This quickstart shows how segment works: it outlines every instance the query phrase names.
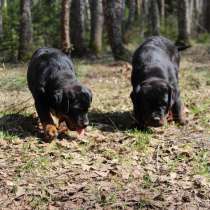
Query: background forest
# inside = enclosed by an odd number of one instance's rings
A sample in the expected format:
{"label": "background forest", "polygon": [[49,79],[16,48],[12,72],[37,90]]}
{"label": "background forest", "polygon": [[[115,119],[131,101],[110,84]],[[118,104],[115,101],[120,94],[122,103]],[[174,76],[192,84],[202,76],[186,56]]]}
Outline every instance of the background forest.
{"label": "background forest", "polygon": [[205,42],[209,41],[210,24],[209,18],[210,2],[207,0],[178,0],[176,1],[166,0],[85,0],[13,0],[0,0],[0,57],[2,61],[10,62],[27,60],[36,48],[44,46],[50,46],[63,49],[65,51],[71,51],[72,55],[79,57],[95,55],[99,56],[104,53],[109,51],[110,45],[115,59],[130,60],[130,50],[135,47],[147,36],[162,34],[182,44],[188,45],[192,39],[199,42]]}

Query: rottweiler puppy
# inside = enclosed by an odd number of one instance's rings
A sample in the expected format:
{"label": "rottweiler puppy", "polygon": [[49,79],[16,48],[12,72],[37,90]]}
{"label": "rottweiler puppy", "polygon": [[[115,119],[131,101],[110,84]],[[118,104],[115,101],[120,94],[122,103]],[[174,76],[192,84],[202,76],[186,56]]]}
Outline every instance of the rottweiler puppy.
{"label": "rottweiler puppy", "polygon": [[[92,94],[90,90],[79,82],[76,78],[73,64],[69,56],[57,49],[51,48],[40,48],[34,53],[30,62],[28,68],[27,76],[28,86],[33,96],[35,103],[35,107],[43,127],[45,135],[45,140],[52,140],[57,136],[59,127],[62,122],[65,122],[68,128],[68,129],[82,133],[89,123],[88,116],[88,110],[91,104],[92,98]],[[54,122],[52,116],[55,116],[58,120],[58,127]]]}
{"label": "rottweiler puppy", "polygon": [[181,103],[180,92],[178,82],[179,65],[180,61],[180,56],[179,51],[183,50],[188,47],[178,47],[174,45],[171,41],[163,37],[159,36],[154,36],[145,40],[143,44],[136,50],[133,56],[132,65],[132,70],[131,81],[133,89],[130,95],[133,103],[134,115],[138,125],[139,129],[144,129],[150,126],[155,127],[164,125],[165,118],[170,115],[170,119],[172,117],[174,121],[182,125],[186,124],[186,120],[184,115],[182,101]]}

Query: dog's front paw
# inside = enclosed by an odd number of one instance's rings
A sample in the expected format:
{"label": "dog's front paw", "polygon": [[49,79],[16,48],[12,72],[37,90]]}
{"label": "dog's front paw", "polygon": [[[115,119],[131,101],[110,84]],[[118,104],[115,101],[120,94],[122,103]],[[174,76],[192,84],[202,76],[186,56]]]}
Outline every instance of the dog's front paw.
{"label": "dog's front paw", "polygon": [[69,130],[66,126],[60,125],[59,125],[58,129],[59,137],[63,137],[68,136],[68,132]]}
{"label": "dog's front paw", "polygon": [[51,124],[47,124],[44,129],[45,138],[44,136],[45,140],[46,141],[50,141],[56,138],[58,134],[58,132],[56,126]]}

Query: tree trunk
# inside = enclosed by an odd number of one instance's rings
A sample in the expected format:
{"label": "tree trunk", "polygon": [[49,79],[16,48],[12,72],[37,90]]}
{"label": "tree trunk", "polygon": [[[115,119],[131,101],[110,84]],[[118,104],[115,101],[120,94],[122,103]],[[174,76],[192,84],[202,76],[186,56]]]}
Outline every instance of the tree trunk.
{"label": "tree trunk", "polygon": [[197,34],[201,32],[206,32],[206,30],[204,24],[204,18],[206,15],[204,10],[203,12],[204,0],[193,0],[193,18],[192,16],[193,21],[191,21],[191,23],[192,27],[191,27],[193,31],[193,35],[195,36],[199,35]]}
{"label": "tree trunk", "polygon": [[70,0],[62,0],[62,4],[61,21],[61,48],[65,53],[69,53],[70,49],[70,37],[69,30],[70,32],[69,24],[70,8]]}
{"label": "tree trunk", "polygon": [[91,28],[90,43],[90,47],[92,52],[97,55],[98,54],[101,52],[102,48],[102,41],[103,23],[103,9],[102,0],[90,0],[91,21]]}
{"label": "tree trunk", "polygon": [[20,30],[20,35],[19,50],[18,59],[21,60],[27,59],[27,58],[29,55],[32,45],[32,28],[31,9],[31,0],[21,0],[21,11]]}
{"label": "tree trunk", "polygon": [[141,32],[140,36],[144,38],[147,32],[148,26],[147,22],[148,23],[149,10],[148,5],[149,7],[149,0],[142,0],[141,5],[140,25]]}
{"label": "tree trunk", "polygon": [[4,1],[0,0],[0,38],[3,37],[3,2]]}
{"label": "tree trunk", "polygon": [[136,3],[135,16],[135,20],[139,20],[141,8],[142,2],[142,0],[134,0],[136,1],[135,5]]}
{"label": "tree trunk", "polygon": [[160,15],[158,5],[158,0],[150,0],[149,3],[149,11],[150,11],[148,15],[149,23],[149,34],[152,35],[160,35]]}
{"label": "tree trunk", "polygon": [[194,16],[194,1],[192,0],[188,0],[186,1],[187,5],[187,21],[188,19],[187,24],[187,29],[190,36],[195,28],[195,24],[196,25],[194,21],[193,22]]}
{"label": "tree trunk", "polygon": [[178,14],[177,12],[178,18],[178,38],[176,44],[181,46],[190,45],[189,35],[190,33],[189,21],[188,6],[188,0],[177,0],[177,8]]}
{"label": "tree trunk", "polygon": [[125,24],[123,32],[123,42],[127,44],[129,40],[129,38],[132,33],[131,28],[132,30],[132,22],[133,24],[135,20],[136,8],[136,0],[128,0],[129,12],[128,18]]}
{"label": "tree trunk", "polygon": [[207,31],[210,32],[210,1],[208,0],[204,0],[203,9],[204,21],[203,19],[204,23],[204,26]]}
{"label": "tree trunk", "polygon": [[103,6],[104,10],[105,22],[108,34],[109,42],[111,46],[112,52],[116,60],[130,60],[130,54],[128,50],[123,46],[122,37],[122,32],[123,6],[123,0],[103,0]]}
{"label": "tree trunk", "polygon": [[72,0],[70,12],[70,28],[73,30],[70,30],[70,37],[73,49],[72,50],[72,54],[76,56],[83,56],[86,54],[87,50],[85,40],[85,0]]}
{"label": "tree trunk", "polygon": [[165,0],[159,0],[160,4],[160,15],[161,21],[164,25],[165,17]]}
{"label": "tree trunk", "polygon": [[130,0],[128,1],[129,7],[129,14],[128,19],[126,25],[127,28],[130,28],[132,23],[133,23],[135,19],[136,9],[136,5],[137,7],[136,2],[136,0]]}
{"label": "tree trunk", "polygon": [[91,29],[91,16],[90,1],[92,0],[85,0],[85,13],[84,17],[85,21],[84,26],[85,24],[85,29],[86,33],[90,33]]}

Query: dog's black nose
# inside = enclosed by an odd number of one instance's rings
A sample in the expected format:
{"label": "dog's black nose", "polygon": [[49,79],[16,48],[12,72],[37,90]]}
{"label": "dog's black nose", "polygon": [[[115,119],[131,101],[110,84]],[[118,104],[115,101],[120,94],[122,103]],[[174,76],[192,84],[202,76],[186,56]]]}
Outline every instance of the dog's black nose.
{"label": "dog's black nose", "polygon": [[157,116],[152,119],[156,122],[160,121],[160,117]]}
{"label": "dog's black nose", "polygon": [[86,128],[89,124],[89,121],[87,120],[85,121],[79,122],[79,126],[84,127],[82,128]]}
{"label": "dog's black nose", "polygon": [[163,126],[164,122],[163,119],[159,118],[161,117],[156,116],[153,118],[153,122],[154,126]]}
{"label": "dog's black nose", "polygon": [[84,123],[83,121],[84,126],[86,126],[86,127],[89,125],[89,121],[85,121]]}

